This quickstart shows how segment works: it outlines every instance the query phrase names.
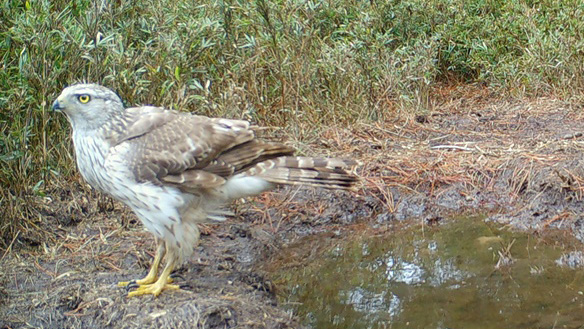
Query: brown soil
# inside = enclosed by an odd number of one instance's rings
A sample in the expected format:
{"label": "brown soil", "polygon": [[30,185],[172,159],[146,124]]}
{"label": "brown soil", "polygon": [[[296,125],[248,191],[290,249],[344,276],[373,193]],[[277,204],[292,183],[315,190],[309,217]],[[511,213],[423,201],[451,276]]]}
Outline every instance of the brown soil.
{"label": "brown soil", "polygon": [[514,101],[501,99],[486,90],[478,89],[447,90],[435,97],[440,100],[428,115],[345,128],[331,128],[309,147],[322,153],[357,158],[364,164],[357,170],[363,178],[363,187],[355,193],[292,188],[285,188],[236,205],[238,217],[224,224],[205,226],[201,243],[194,258],[177,272],[175,280],[186,288],[182,292],[165,292],[159,297],[127,298],[125,289],[116,287],[116,282],[145,276],[153,254],[154,242],[128,210],[78,183],[65,184],[69,188],[56,190],[34,201],[33,228],[15,236],[9,248],[0,253],[0,328],[297,328],[303,326],[277,302],[275,287],[266,268],[291,265],[278,257],[278,251],[307,235],[326,232],[333,238],[342,238],[355,230],[387,230],[397,224],[421,221],[430,224],[461,213],[486,213],[490,219],[537,234],[554,226],[583,240],[584,184],[583,128],[584,118],[581,110],[551,99]]}

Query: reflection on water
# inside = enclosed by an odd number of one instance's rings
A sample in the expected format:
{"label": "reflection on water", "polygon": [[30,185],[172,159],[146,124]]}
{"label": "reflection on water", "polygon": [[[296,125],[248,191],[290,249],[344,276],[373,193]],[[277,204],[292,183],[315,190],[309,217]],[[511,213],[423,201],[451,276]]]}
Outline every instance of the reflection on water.
{"label": "reflection on water", "polygon": [[419,266],[413,263],[410,263],[400,258],[396,259],[391,255],[384,260],[386,264],[386,276],[388,281],[393,282],[400,282],[408,284],[415,284],[424,282],[425,273],[423,269]]}
{"label": "reflection on water", "polygon": [[[297,256],[293,263],[301,263],[308,253],[319,257],[296,267],[288,267],[275,273],[282,303],[289,306],[303,318],[306,324],[315,328],[581,328],[584,323],[584,271],[569,268],[582,263],[582,253],[576,250],[577,245],[565,238],[544,240],[525,234],[497,228],[479,218],[456,220],[435,228],[412,228],[375,238],[356,237],[349,241],[342,239],[332,242],[328,236],[299,244],[282,253]],[[507,266],[495,267],[502,256],[514,260]],[[326,247],[324,253],[314,253],[319,243]],[[303,251],[309,247],[313,252]]]}

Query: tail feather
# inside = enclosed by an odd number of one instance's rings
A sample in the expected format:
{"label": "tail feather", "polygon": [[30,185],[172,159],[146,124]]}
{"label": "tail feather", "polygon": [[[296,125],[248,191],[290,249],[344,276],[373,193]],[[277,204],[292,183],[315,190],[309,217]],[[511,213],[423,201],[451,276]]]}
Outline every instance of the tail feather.
{"label": "tail feather", "polygon": [[319,158],[301,157],[285,156],[259,163],[245,171],[246,176],[247,175],[260,177],[271,183],[281,184],[302,185],[314,186],[332,189],[352,189],[359,180],[357,176],[351,173],[346,170],[358,164],[355,160],[332,158]]}

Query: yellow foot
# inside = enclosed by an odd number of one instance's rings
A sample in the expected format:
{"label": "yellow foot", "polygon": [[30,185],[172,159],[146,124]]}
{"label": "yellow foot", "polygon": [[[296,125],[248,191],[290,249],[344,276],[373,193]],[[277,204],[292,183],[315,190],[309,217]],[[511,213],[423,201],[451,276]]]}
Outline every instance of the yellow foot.
{"label": "yellow foot", "polygon": [[[143,279],[131,281],[124,281],[118,282],[118,287],[122,287],[122,288],[130,286],[145,286],[150,284],[156,282],[156,277],[151,278],[147,277]],[[174,281],[170,276],[167,280],[166,278],[166,283],[173,283]]]}
{"label": "yellow foot", "polygon": [[[138,280],[119,282],[118,282],[117,286],[120,287],[125,287],[137,285],[140,286],[148,285],[153,283],[156,282],[157,278],[155,277],[151,277],[153,278],[146,277],[146,278]],[[167,283],[174,283],[173,279],[169,277],[167,280]]]}
{"label": "yellow foot", "polygon": [[128,293],[128,297],[132,297],[137,296],[150,294],[155,296],[155,297],[159,295],[163,290],[180,290],[180,286],[175,284],[171,284],[167,283],[161,284],[157,282],[153,284],[141,285],[135,290]]}
{"label": "yellow foot", "polygon": [[128,293],[128,297],[130,297],[150,294],[156,296],[157,296],[164,290],[180,290],[180,286],[175,284],[171,284],[172,280],[170,275],[175,266],[176,259],[172,257],[166,265],[159,278],[155,281],[157,274],[157,270],[162,252],[157,252],[153,265],[146,278],[132,282],[122,282],[117,285],[124,287],[128,290],[136,288],[137,289]]}

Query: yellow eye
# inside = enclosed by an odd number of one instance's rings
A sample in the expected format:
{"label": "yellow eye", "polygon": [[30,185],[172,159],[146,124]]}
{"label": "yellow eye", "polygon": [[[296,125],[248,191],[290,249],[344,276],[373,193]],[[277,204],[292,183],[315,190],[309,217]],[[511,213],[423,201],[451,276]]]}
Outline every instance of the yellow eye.
{"label": "yellow eye", "polygon": [[90,101],[90,97],[91,96],[83,94],[85,95],[82,95],[78,96],[78,100],[82,103],[84,103],[84,104],[89,102]]}

